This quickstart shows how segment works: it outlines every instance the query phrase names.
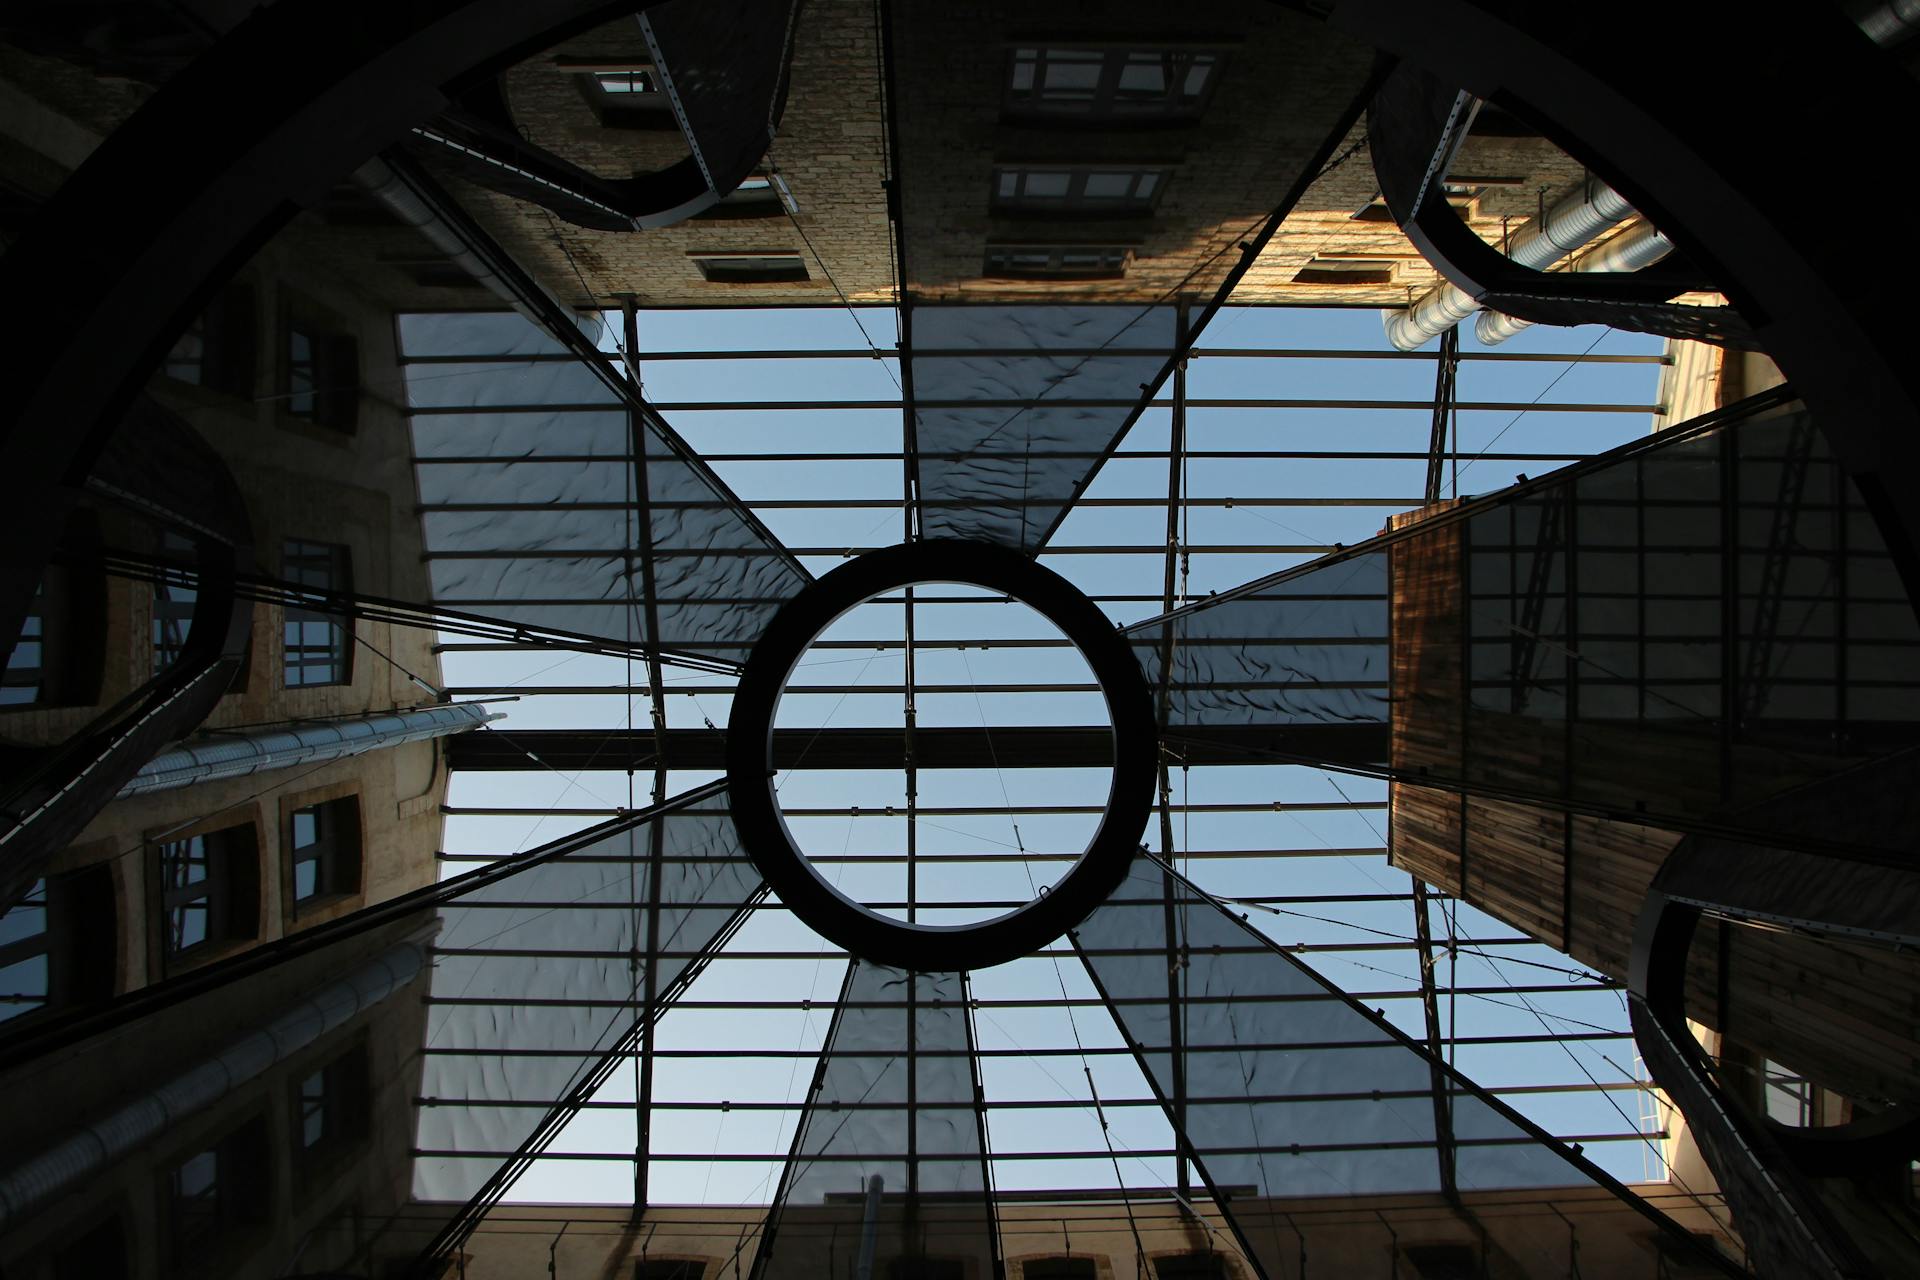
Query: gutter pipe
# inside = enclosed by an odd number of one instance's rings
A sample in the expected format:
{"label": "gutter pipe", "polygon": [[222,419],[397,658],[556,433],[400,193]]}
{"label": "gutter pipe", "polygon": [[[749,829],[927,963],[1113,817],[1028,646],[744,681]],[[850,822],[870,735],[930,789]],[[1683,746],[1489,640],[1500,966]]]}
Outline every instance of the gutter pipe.
{"label": "gutter pipe", "polygon": [[117,793],[116,799],[176,789],[197,783],[239,777],[311,762],[338,759],[378,749],[464,732],[504,717],[476,703],[451,703],[402,711],[229,734],[206,735],[174,746],[151,760]]}

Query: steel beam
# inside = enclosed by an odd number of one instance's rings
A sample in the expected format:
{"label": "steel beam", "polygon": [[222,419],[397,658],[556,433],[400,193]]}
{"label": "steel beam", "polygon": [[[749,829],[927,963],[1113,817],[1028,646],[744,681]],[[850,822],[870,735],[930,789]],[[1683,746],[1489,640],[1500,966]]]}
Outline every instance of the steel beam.
{"label": "steel beam", "polygon": [[[724,768],[725,731],[700,728],[649,730],[595,729],[515,730],[511,728],[453,738],[447,743],[449,766],[457,770],[510,771],[538,768],[626,770],[663,762],[667,769],[704,770]],[[1112,763],[1112,734],[1105,726],[924,727],[914,731],[914,759],[917,769],[1068,767],[1104,767]],[[1188,765],[1270,764],[1272,747],[1282,742],[1295,754],[1359,763],[1386,759],[1386,725],[1289,725],[1283,734],[1264,726],[1222,726],[1180,743],[1181,754]],[[899,770],[903,734],[896,728],[831,728],[775,730],[773,762],[777,768]]]}

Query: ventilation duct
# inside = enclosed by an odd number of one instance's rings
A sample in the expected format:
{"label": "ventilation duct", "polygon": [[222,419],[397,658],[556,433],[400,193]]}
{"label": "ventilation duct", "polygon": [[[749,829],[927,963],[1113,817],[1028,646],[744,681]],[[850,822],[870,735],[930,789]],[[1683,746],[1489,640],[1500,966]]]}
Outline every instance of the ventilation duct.
{"label": "ventilation duct", "polygon": [[[1567,270],[1574,272],[1630,272],[1639,270],[1663,259],[1672,251],[1672,243],[1651,224],[1644,221],[1608,241],[1593,252],[1571,263]],[[1485,346],[1497,345],[1534,323],[1499,312],[1483,311],[1476,322],[1474,335]]]}
{"label": "ventilation duct", "polygon": [[[1590,176],[1577,188],[1542,215],[1526,223],[1512,237],[1506,253],[1516,264],[1542,271],[1635,213],[1630,203],[1604,183]],[[1387,337],[1398,350],[1412,351],[1480,310],[1479,302],[1452,284],[1442,281],[1403,310],[1393,309],[1382,312]]]}
{"label": "ventilation duct", "polygon": [[405,711],[299,724],[240,733],[210,735],[189,744],[179,744],[148,761],[117,794],[121,798],[174,789],[205,781],[236,777],[317,761],[324,761],[466,731],[503,716],[485,711],[479,703],[456,703]]}

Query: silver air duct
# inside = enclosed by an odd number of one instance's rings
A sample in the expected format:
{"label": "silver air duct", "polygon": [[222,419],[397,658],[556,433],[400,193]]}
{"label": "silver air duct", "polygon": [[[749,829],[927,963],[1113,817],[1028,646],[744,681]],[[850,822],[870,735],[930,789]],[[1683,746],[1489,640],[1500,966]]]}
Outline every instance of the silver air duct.
{"label": "silver air duct", "polygon": [[[1517,264],[1541,271],[1635,213],[1630,203],[1597,178],[1591,177],[1544,213],[1522,226],[1512,237],[1506,253]],[[1398,350],[1412,351],[1481,309],[1479,303],[1454,285],[1442,281],[1403,310],[1391,309],[1382,312],[1387,337]]]}
{"label": "silver air duct", "polygon": [[117,799],[177,788],[200,782],[241,776],[311,762],[329,760],[469,730],[502,717],[477,703],[453,703],[410,710],[310,722],[243,732],[218,732],[171,748],[146,763],[118,793]]}
{"label": "silver air duct", "polygon": [[[1567,267],[1571,272],[1633,272],[1666,258],[1672,250],[1671,242],[1650,223],[1642,221]],[[1475,325],[1475,337],[1484,345],[1492,347],[1530,326],[1532,322],[1493,311],[1482,311]]]}

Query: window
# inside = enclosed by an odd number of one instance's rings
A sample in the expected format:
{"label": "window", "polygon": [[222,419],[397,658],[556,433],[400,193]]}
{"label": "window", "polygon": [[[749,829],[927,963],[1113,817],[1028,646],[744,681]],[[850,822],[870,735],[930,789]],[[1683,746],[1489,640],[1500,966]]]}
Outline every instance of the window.
{"label": "window", "polygon": [[97,530],[90,517],[71,518],[58,552],[67,562],[47,565],[0,673],[0,711],[30,707],[88,705],[97,701],[104,664],[106,623],[103,575],[100,571]]}
{"label": "window", "polygon": [[163,959],[195,958],[230,941],[254,936],[257,897],[256,848],[251,824],[160,842],[157,847],[160,886]]}
{"label": "window", "polygon": [[0,1023],[38,1010],[48,1005],[51,985],[46,879],[35,880],[26,896],[0,915]]}
{"label": "window", "polygon": [[807,281],[809,277],[803,260],[797,252],[741,251],[689,255],[709,282],[738,283],[789,283]]}
{"label": "window", "polygon": [[[283,630],[283,675],[286,688],[349,684],[351,677],[351,620],[290,604],[285,608]],[[288,584],[336,594],[351,594],[350,554],[345,546],[290,539],[283,544],[282,576]]]}
{"label": "window", "polygon": [[165,357],[161,371],[168,377],[248,400],[254,399],[256,327],[254,290],[242,283],[225,288],[212,305],[192,322]]}
{"label": "window", "polygon": [[634,1280],[704,1280],[707,1264],[702,1260],[678,1259],[643,1259],[635,1263]]}
{"label": "window", "polygon": [[660,94],[662,90],[658,75],[650,66],[620,71],[604,71],[592,73],[595,88],[598,92],[623,101],[637,101],[642,98]]}
{"label": "window", "polygon": [[368,1088],[367,1063],[364,1047],[357,1046],[296,1080],[293,1094],[294,1130],[301,1160],[310,1164],[363,1132]]}
{"label": "window", "polygon": [[1484,1274],[1478,1252],[1473,1246],[1462,1244],[1407,1245],[1402,1253],[1412,1268],[1413,1274],[1423,1280],[1476,1280]]}
{"label": "window", "polygon": [[268,1143],[263,1120],[255,1119],[216,1143],[186,1157],[167,1170],[164,1189],[165,1219],[174,1275],[206,1275],[208,1259],[218,1256],[246,1227],[267,1221],[271,1193]]}
{"label": "window", "polygon": [[1299,270],[1293,278],[1294,283],[1330,285],[1390,285],[1394,278],[1393,262],[1380,259],[1346,258],[1324,258],[1316,257]]}
{"label": "window", "polygon": [[[158,671],[178,662],[190,631],[197,592],[194,584],[198,576],[189,571],[183,574],[175,571],[173,581],[157,581],[153,588],[152,613],[152,649],[154,670]],[[176,568],[190,563],[195,550],[193,542],[183,536],[169,531],[161,534],[160,557]]]}
{"label": "window", "polygon": [[112,993],[116,957],[111,946],[101,947],[100,937],[113,937],[115,920],[111,874],[104,865],[35,881],[24,898],[0,914],[0,1023],[43,1009],[102,998]]}
{"label": "window", "polygon": [[1123,246],[1045,245],[989,246],[983,272],[988,278],[1009,279],[1076,280],[1116,279],[1124,275],[1129,249]]}
{"label": "window", "polygon": [[356,892],[359,885],[360,855],[360,815],[357,797],[347,797],[294,809],[289,816],[288,843],[291,851],[293,896],[297,907],[323,898]]}
{"label": "window", "polygon": [[557,67],[572,78],[603,128],[657,130],[678,129],[662,77],[648,61],[615,57],[607,58],[556,58]]}
{"label": "window", "polygon": [[1213,1253],[1187,1253],[1160,1257],[1153,1260],[1155,1280],[1231,1280],[1224,1256]]}
{"label": "window", "polygon": [[1025,46],[1012,51],[1006,105],[1009,115],[1078,118],[1110,123],[1188,120],[1200,115],[1217,81],[1226,54],[1219,49],[1175,48],[1104,49],[1067,47]]}
{"label": "window", "polygon": [[959,1259],[932,1258],[921,1256],[909,1256],[892,1259],[889,1263],[886,1272],[886,1280],[965,1280],[965,1267]]}
{"label": "window", "polygon": [[359,365],[356,339],[318,317],[307,304],[291,301],[283,329],[279,391],[280,406],[286,415],[349,435],[356,429],[359,394]]}
{"label": "window", "polygon": [[47,644],[46,626],[47,618],[46,584],[44,580],[37,588],[14,644],[8,655],[4,672],[0,674],[0,707],[32,705],[43,701],[46,681],[46,666],[58,649],[57,643],[51,650]]}
{"label": "window", "polygon": [[996,212],[1023,214],[1061,212],[1084,216],[1117,216],[1149,214],[1167,180],[1167,170],[1160,167],[1133,167],[1007,166],[995,170],[993,204]]}
{"label": "window", "polygon": [[718,220],[777,217],[785,216],[791,206],[790,196],[781,180],[767,175],[755,175],[744,179],[734,191],[721,198],[718,203],[697,215],[699,219]]}
{"label": "window", "polygon": [[1058,1257],[1030,1259],[1021,1264],[1020,1280],[1096,1280],[1097,1268],[1094,1260],[1087,1258]]}

